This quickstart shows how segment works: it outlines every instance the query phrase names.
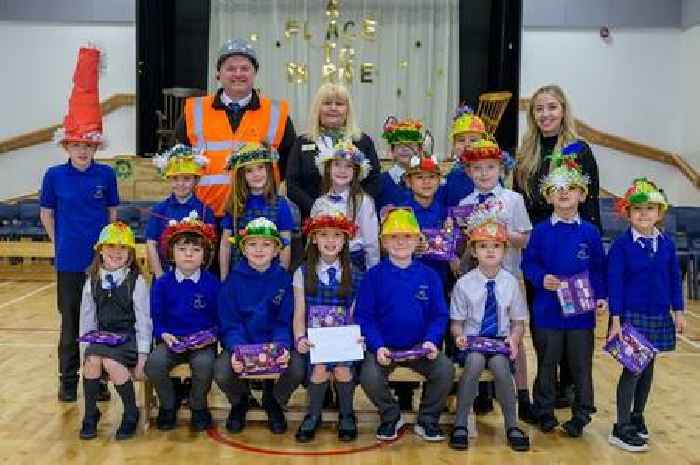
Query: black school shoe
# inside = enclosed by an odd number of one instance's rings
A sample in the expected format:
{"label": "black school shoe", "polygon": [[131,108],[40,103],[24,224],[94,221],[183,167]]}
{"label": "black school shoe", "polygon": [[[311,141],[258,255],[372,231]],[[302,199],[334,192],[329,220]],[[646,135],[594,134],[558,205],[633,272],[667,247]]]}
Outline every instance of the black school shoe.
{"label": "black school shoe", "polygon": [[644,439],[649,439],[649,432],[645,423],[644,419],[643,414],[632,414],[630,420],[631,420],[631,424],[635,427],[637,435]]}
{"label": "black school shoe", "polygon": [[137,409],[135,416],[128,415],[123,415],[121,423],[116,433],[115,438],[117,440],[126,440],[134,437],[137,429],[140,414]]}
{"label": "black school shoe", "polygon": [[273,434],[284,434],[287,430],[287,421],[283,409],[272,395],[268,394],[264,394],[262,399],[263,409],[266,411],[268,419],[268,427]]}
{"label": "black school shoe", "polygon": [[225,426],[230,433],[236,434],[242,432],[246,425],[246,416],[249,404],[248,396],[242,396],[239,403],[231,408]]}
{"label": "black school shoe", "polygon": [[548,414],[544,414],[539,417],[539,427],[541,431],[545,433],[549,433],[553,431],[559,423],[556,417],[553,414],[549,413]]}
{"label": "black school shoe", "polygon": [[69,403],[77,401],[77,385],[67,384],[60,384],[57,396],[58,401],[63,402]]}
{"label": "black school shoe", "polygon": [[582,436],[584,427],[586,426],[587,422],[577,417],[572,417],[571,419],[563,423],[562,427],[569,436],[573,438],[577,438]]}
{"label": "black school shoe", "polygon": [[315,437],[316,430],[317,430],[321,423],[321,418],[312,416],[307,414],[304,418],[297,431],[295,435],[296,441],[302,443],[307,443],[312,441]]}
{"label": "black school shoe", "polygon": [[177,409],[171,409],[159,408],[158,415],[156,421],[156,425],[157,429],[163,431],[167,431],[175,429],[176,425],[176,417]]}
{"label": "black school shoe", "polygon": [[197,432],[205,431],[211,427],[213,423],[212,416],[208,408],[202,409],[191,409],[191,427],[192,431]]}
{"label": "black school shoe", "polygon": [[79,436],[83,440],[90,440],[96,438],[97,434],[97,426],[101,416],[99,409],[96,414],[91,416],[85,416],[83,419],[81,428]]}
{"label": "black school shoe", "polygon": [[437,423],[425,423],[417,422],[414,427],[414,433],[420,437],[424,440],[430,442],[437,442],[445,440],[445,436],[442,430]]}
{"label": "black school shoe", "polygon": [[615,424],[608,438],[609,443],[624,450],[631,452],[643,452],[648,450],[648,446],[645,439],[637,435],[635,425],[630,424],[620,427],[616,424]]}
{"label": "black school shoe", "polygon": [[517,427],[512,427],[508,429],[506,434],[508,443],[512,450],[519,452],[529,451],[530,447],[530,443],[529,438],[524,432],[524,431]]}
{"label": "black school shoe", "polygon": [[347,442],[354,441],[357,437],[358,432],[357,429],[357,422],[355,414],[341,415],[339,413],[338,426],[338,438],[340,441]]}
{"label": "black school shoe", "polygon": [[468,431],[466,427],[455,427],[451,433],[448,445],[451,448],[457,450],[464,450],[468,449]]}
{"label": "black school shoe", "polygon": [[522,421],[529,424],[533,425],[538,423],[538,419],[533,410],[531,402],[529,400],[518,401],[518,418]]}

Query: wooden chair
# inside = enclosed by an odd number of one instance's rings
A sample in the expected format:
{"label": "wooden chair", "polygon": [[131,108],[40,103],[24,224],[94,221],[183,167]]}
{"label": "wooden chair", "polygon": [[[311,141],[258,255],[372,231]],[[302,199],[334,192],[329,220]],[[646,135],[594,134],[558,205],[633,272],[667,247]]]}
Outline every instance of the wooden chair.
{"label": "wooden chair", "polygon": [[174,88],[167,88],[162,90],[164,102],[163,105],[163,110],[156,110],[156,114],[158,118],[158,127],[157,131],[158,141],[158,151],[160,152],[165,148],[169,147],[175,144],[175,127],[178,120],[183,112],[185,99],[189,97],[206,95],[206,91],[201,89],[176,87]]}
{"label": "wooden chair", "polygon": [[505,110],[509,102],[512,97],[512,93],[507,91],[498,91],[481,94],[479,97],[479,101],[476,115],[482,119],[486,127],[487,133],[494,134],[499,124]]}

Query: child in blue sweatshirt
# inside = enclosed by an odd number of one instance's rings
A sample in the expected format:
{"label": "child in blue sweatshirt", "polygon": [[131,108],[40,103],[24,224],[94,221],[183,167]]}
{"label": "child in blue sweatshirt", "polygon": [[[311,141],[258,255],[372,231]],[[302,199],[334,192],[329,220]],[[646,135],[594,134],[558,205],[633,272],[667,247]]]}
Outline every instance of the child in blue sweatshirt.
{"label": "child in blue sweatshirt", "polygon": [[[243,372],[243,363],[235,357],[235,348],[239,345],[257,344],[275,342],[291,348],[293,301],[292,283],[290,274],[274,259],[283,247],[283,241],[274,223],[268,219],[260,217],[249,222],[243,232],[234,239],[240,247],[245,258],[237,263],[222,286],[219,297],[220,340],[224,349],[215,362],[215,380],[230,402],[231,410],[226,423],[227,430],[233,433],[240,433],[245,427],[249,396],[249,383],[239,375]],[[269,429],[276,435],[286,432],[287,424],[282,407],[300,381],[290,379],[290,373],[284,372],[275,384],[266,383],[261,405],[267,412]],[[289,360],[289,351],[285,350],[283,363]]]}
{"label": "child in blue sweatshirt", "polygon": [[[668,203],[664,194],[656,185],[644,178],[635,180],[617,206],[620,213],[629,219],[631,227],[617,238],[610,249],[608,257],[608,282],[610,313],[612,317],[609,340],[620,333],[621,323],[629,323],[640,332],[660,351],[675,350],[676,332],[681,333],[685,330],[684,306],[680,268],[674,244],[670,237],[660,232],[657,226],[662,220],[668,208]],[[644,451],[648,449],[647,440],[649,435],[643,415],[652,384],[654,365],[654,359],[642,372],[636,375],[625,368],[620,377],[617,388],[617,421],[609,437],[609,443],[628,451]]]}
{"label": "child in blue sweatshirt", "polygon": [[[440,279],[435,271],[411,257],[419,241],[420,229],[412,210],[405,208],[397,208],[388,212],[382,223],[382,243],[389,256],[369,270],[362,281],[356,302],[355,318],[366,341],[367,350],[360,374],[360,382],[367,395],[379,410],[381,422],[376,435],[379,440],[394,440],[403,424],[398,403],[390,391],[387,380],[392,370],[398,366],[406,366],[427,378],[414,431],[426,441],[440,441],[446,438],[439,426],[439,418],[453,383],[454,369],[452,363],[438,348],[443,339],[448,324],[448,312]],[[392,350],[425,349],[426,356],[403,361],[392,360]]]}
{"label": "child in blue sweatshirt", "polygon": [[575,397],[572,407],[572,418],[561,426],[570,437],[580,437],[594,410],[593,398],[592,361],[594,342],[595,310],[564,317],[557,293],[563,279],[587,271],[599,313],[606,310],[605,259],[601,238],[597,228],[592,224],[579,218],[578,205],[585,200],[589,178],[582,174],[574,155],[567,157],[557,154],[553,160],[554,167],[541,183],[542,194],[555,209],[551,217],[536,225],[531,235],[523,256],[522,269],[525,277],[535,288],[532,316],[534,320],[533,340],[537,350],[538,368],[533,392],[534,402],[534,413],[538,416],[540,429],[544,432],[551,432],[558,424],[554,411],[556,392],[556,367],[565,349],[574,381]]}
{"label": "child in blue sweatshirt", "polygon": [[182,144],[178,144],[165,152],[153,157],[153,163],[170,184],[172,192],[170,196],[153,206],[145,230],[147,255],[150,268],[157,279],[170,269],[165,250],[158,250],[161,237],[171,220],[179,221],[194,211],[203,222],[209,224],[215,224],[215,217],[213,211],[197,198],[194,192],[208,159],[192,148]]}
{"label": "child in blue sweatshirt", "polygon": [[151,292],[151,313],[154,326],[154,335],[159,344],[149,356],[145,368],[146,374],[155,386],[159,399],[158,430],[173,430],[176,425],[177,404],[175,390],[169,374],[173,367],[186,363],[191,366],[192,380],[189,403],[191,410],[191,426],[194,431],[204,431],[212,425],[212,418],[207,406],[207,395],[211,387],[214,361],[216,356],[216,344],[210,344],[204,347],[177,353],[172,350],[173,345],[179,342],[179,338],[210,329],[215,331],[218,326],[217,300],[220,284],[215,276],[204,270],[211,261],[215,251],[216,234],[212,225],[203,223],[194,212],[180,221],[171,223],[163,232],[162,241],[168,257],[174,264],[174,269],[163,274],[154,282]]}

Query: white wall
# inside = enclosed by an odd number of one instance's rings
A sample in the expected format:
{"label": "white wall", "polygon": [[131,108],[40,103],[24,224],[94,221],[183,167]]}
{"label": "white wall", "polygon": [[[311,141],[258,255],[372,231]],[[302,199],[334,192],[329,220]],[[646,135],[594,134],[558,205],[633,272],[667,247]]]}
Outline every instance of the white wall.
{"label": "white wall", "polygon": [[700,24],[682,32],[681,41],[681,59],[682,63],[681,74],[683,81],[682,87],[683,91],[682,102],[683,117],[682,126],[683,131],[682,152],[684,157],[700,172],[700,89],[697,85],[700,81]]}
{"label": "white wall", "polygon": [[[8,138],[22,133],[62,122],[66,112],[78,50],[80,46],[92,41],[105,52],[107,66],[100,79],[100,101],[118,93],[135,93],[135,28],[134,24],[38,23],[22,21],[0,21],[0,54],[3,58],[3,69],[0,75],[0,88],[5,111],[0,112],[0,139]],[[60,147],[48,143],[0,155],[0,199],[37,192],[46,167],[67,160]],[[125,107],[105,117],[103,124],[109,145],[104,151],[98,152],[98,157],[135,152],[135,107]]]}
{"label": "white wall", "polygon": [[[575,116],[597,129],[663,149],[680,153],[687,159],[691,159],[686,149],[690,122],[682,110],[689,105],[686,101],[686,89],[695,86],[700,76],[700,66],[694,57],[692,65],[684,63],[690,60],[684,53],[683,43],[689,42],[681,29],[612,29],[612,43],[602,42],[597,30],[589,29],[570,30],[526,28],[523,34],[523,44],[521,76],[521,95],[528,96],[541,85],[556,83],[563,87],[570,98]],[[700,191],[691,185],[680,172],[665,165],[629,156],[600,147],[594,147],[600,168],[602,187],[616,194],[621,194],[635,176],[645,175],[655,179],[667,190],[673,204],[700,204]],[[697,74],[692,86],[683,75],[686,66],[695,66]],[[695,50],[700,50],[700,31],[697,35]],[[700,134],[694,134],[697,148],[700,149]],[[521,131],[526,127],[521,112]],[[700,98],[698,93],[695,108]]]}

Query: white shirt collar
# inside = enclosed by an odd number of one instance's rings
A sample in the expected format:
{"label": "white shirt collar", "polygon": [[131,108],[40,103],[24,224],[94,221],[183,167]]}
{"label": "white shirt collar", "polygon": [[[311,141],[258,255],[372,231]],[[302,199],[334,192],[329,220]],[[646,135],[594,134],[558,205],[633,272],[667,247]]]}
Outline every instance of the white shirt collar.
{"label": "white shirt collar", "polygon": [[393,164],[387,171],[390,176],[394,182],[395,184],[399,184],[401,181],[402,176],[404,175],[405,171],[400,165],[396,164]]}
{"label": "white shirt collar", "polygon": [[503,191],[503,187],[499,184],[497,183],[495,187],[493,189],[486,191],[481,191],[475,186],[474,190],[474,194],[475,198],[479,194],[486,194],[491,193],[495,196],[499,196],[502,192]]}
{"label": "white shirt collar", "polygon": [[197,270],[189,276],[185,276],[178,268],[175,268],[175,278],[178,283],[182,283],[184,280],[188,279],[197,284],[201,276],[201,270]]}
{"label": "white shirt collar", "polygon": [[329,276],[327,272],[331,267],[335,268],[336,272],[336,279],[339,283],[341,281],[342,269],[341,264],[339,259],[336,259],[333,263],[327,264],[324,260],[320,259],[316,267],[317,277],[325,284],[329,284]]}
{"label": "white shirt collar", "polygon": [[117,270],[111,271],[105,270],[104,268],[100,268],[99,273],[102,284],[101,287],[104,289],[110,289],[110,284],[107,280],[107,275],[111,275],[117,287],[124,281],[129,270],[129,267],[122,267]]}
{"label": "white shirt collar", "polygon": [[478,266],[473,270],[475,270],[475,274],[481,282],[482,280],[484,285],[489,281],[491,280],[498,281],[500,277],[502,277],[504,271],[502,267],[500,268],[495,277],[491,278],[487,277]]}
{"label": "white shirt collar", "polygon": [[563,219],[558,216],[554,213],[552,213],[550,220],[552,225],[556,225],[559,222],[567,224],[581,224],[581,221],[580,216],[578,213],[573,217],[570,219]]}
{"label": "white shirt collar", "polygon": [[661,233],[658,228],[654,228],[651,236],[647,236],[640,233],[633,227],[630,227],[631,231],[633,242],[637,243],[640,238],[648,238],[652,239],[652,247],[654,252],[656,252],[658,248],[658,243]]}
{"label": "white shirt collar", "polygon": [[[239,100],[235,103],[238,103],[241,108],[243,108],[247,106],[250,102],[252,98],[252,92],[242,99]],[[229,106],[229,104],[234,103],[234,100],[229,97],[224,90],[221,94],[221,99],[222,103],[226,106]]]}

